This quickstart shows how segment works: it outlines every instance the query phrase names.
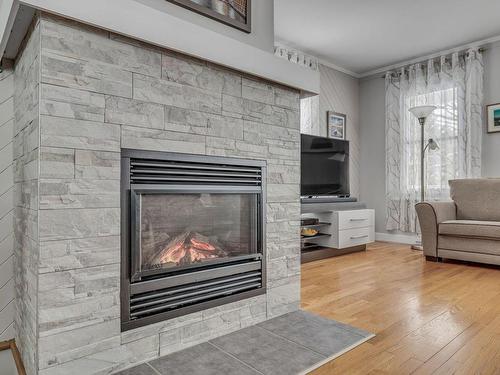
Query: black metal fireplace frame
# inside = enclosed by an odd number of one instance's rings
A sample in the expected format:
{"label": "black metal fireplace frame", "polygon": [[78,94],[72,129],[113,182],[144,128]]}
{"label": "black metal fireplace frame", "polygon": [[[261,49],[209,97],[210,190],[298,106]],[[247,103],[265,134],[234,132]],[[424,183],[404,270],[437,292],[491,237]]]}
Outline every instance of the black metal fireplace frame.
{"label": "black metal fireplace frame", "polygon": [[[266,205],[266,162],[262,160],[252,160],[233,158],[126,149],[122,149],[121,154],[121,285],[120,289],[121,307],[121,330],[125,331],[214,307],[252,297],[266,293],[266,243],[265,239]],[[260,218],[258,222],[258,245],[260,253],[253,255],[239,257],[219,262],[211,262],[205,267],[196,266],[194,272],[186,273],[191,270],[173,271],[171,275],[164,274],[168,277],[139,281],[132,268],[131,256],[132,242],[137,234],[132,233],[131,229],[135,214],[132,214],[133,200],[137,198],[136,193],[146,192],[151,193],[190,193],[210,192],[219,193],[250,194],[259,193],[258,206]],[[215,164],[240,167],[249,167],[260,168],[261,173],[260,187],[244,186],[231,186],[231,188],[207,185],[200,185],[193,188],[191,184],[170,186],[154,184],[150,185],[144,184],[136,185],[131,182],[130,173],[130,159],[139,159],[195,163]],[[131,296],[140,293],[147,293],[156,288],[175,288],[178,284],[183,285],[194,277],[196,281],[201,283],[212,280],[214,275],[221,278],[221,283],[228,278],[248,280],[255,280],[255,274],[260,274],[259,287],[216,298],[152,315],[133,319],[130,306]],[[238,276],[242,274],[247,276]]]}

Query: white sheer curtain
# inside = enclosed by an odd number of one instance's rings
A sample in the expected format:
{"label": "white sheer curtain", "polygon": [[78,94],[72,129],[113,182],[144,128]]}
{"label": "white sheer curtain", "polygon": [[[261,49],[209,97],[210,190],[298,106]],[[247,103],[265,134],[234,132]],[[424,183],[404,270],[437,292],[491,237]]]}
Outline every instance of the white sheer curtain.
{"label": "white sheer curtain", "polygon": [[420,198],[420,124],[407,109],[419,105],[434,105],[438,107],[425,124],[425,139],[433,138],[440,146],[439,150],[428,151],[426,157],[426,200],[449,199],[448,179],[480,176],[481,162],[482,108],[483,92],[483,66],[481,54],[477,49],[471,49],[464,55],[455,54],[422,64],[416,64],[400,71],[387,73],[386,78],[386,198],[387,214],[386,229],[415,233],[417,224],[414,207]]}

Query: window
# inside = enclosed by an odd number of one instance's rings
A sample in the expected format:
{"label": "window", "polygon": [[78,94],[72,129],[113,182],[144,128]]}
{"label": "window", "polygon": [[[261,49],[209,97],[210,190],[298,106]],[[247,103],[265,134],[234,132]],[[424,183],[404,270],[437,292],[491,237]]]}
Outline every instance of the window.
{"label": "window", "polygon": [[406,136],[403,143],[406,148],[405,153],[408,157],[408,169],[410,173],[405,174],[406,186],[420,196],[420,144],[421,130],[418,121],[407,110],[415,105],[432,104],[438,107],[429,118],[425,125],[425,145],[431,137],[439,144],[439,150],[426,150],[425,169],[426,193],[427,197],[439,199],[448,194],[447,180],[458,177],[458,155],[459,139],[458,118],[459,114],[458,107],[458,91],[457,86],[414,96],[408,96],[404,98],[405,121],[404,126]]}

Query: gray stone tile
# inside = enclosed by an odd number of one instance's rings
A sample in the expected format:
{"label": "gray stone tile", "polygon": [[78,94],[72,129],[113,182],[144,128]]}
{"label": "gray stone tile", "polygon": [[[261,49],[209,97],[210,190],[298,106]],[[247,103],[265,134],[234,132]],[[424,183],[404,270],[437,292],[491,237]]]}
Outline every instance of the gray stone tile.
{"label": "gray stone tile", "polygon": [[216,348],[212,345],[208,343],[204,343],[193,347],[150,362],[151,365],[163,375],[184,375],[188,374],[193,375],[256,375],[258,373],[247,366]]}
{"label": "gray stone tile", "polygon": [[70,180],[50,179],[40,179],[40,209],[86,208],[110,208],[114,207],[118,208],[120,204],[119,180],[92,180],[74,179]]}
{"label": "gray stone tile", "polygon": [[62,86],[80,89],[106,94],[132,98],[132,72],[124,70],[119,67],[94,61],[89,61],[72,57],[62,56],[48,51],[44,51],[41,58],[42,70],[42,82]]}
{"label": "gray stone tile", "polygon": [[118,180],[120,177],[120,153],[118,152],[95,151],[89,150],[75,150],[75,178],[92,179],[107,179]]}
{"label": "gray stone tile", "polygon": [[60,272],[60,271],[107,265],[120,262],[120,236],[110,236],[108,237],[101,237],[72,240],[52,241],[48,241],[40,243],[40,258],[39,273]]}
{"label": "gray stone tile", "polygon": [[227,94],[237,96],[241,96],[242,86],[242,80],[240,74],[234,72],[214,65],[201,60],[169,51],[165,51],[162,56],[162,78],[168,80],[179,83],[197,87],[214,92]]}
{"label": "gray stone tile", "polygon": [[223,115],[231,117],[240,118],[246,120],[295,129],[299,129],[300,125],[299,114],[299,109],[295,110],[292,110],[275,106],[257,101],[239,97],[223,94],[222,99],[222,105]]}
{"label": "gray stone tile", "polygon": [[214,150],[212,151],[219,150],[223,150],[234,151],[236,147],[236,143],[235,140],[225,138],[215,137],[207,137],[206,139],[206,143],[207,149]]}
{"label": "gray stone tile", "polygon": [[154,370],[147,364],[143,364],[129,369],[115,373],[115,375],[158,375],[158,373]]}
{"label": "gray stone tile", "polygon": [[127,148],[140,149],[158,151],[175,152],[199,154],[205,153],[205,136],[193,134],[175,132],[126,126],[122,126],[122,147]]}
{"label": "gray stone tile", "polygon": [[189,110],[175,107],[165,107],[165,130],[182,132],[219,137],[224,137],[224,139],[243,139],[243,122],[241,119],[231,118],[209,113]]}
{"label": "gray stone tile", "polygon": [[119,342],[120,323],[119,318],[98,323],[94,325],[86,326],[45,336],[39,337],[39,357],[40,367],[44,368],[54,364],[62,363],[88,355],[109,348],[108,344],[110,341],[115,343]]}
{"label": "gray stone tile", "polygon": [[296,276],[283,279],[282,278],[280,283],[268,284],[267,299],[268,318],[270,318],[285,314],[299,309],[300,301],[300,277]]}
{"label": "gray stone tile", "polygon": [[[261,327],[289,340],[311,349],[328,357],[354,344],[362,339],[370,336],[370,333],[361,331],[356,329],[356,333],[335,321],[320,317],[304,311],[296,311],[267,321],[258,325]],[[357,332],[363,332],[363,335],[358,334]]]}
{"label": "gray stone tile", "polygon": [[294,91],[289,89],[278,87],[274,87],[274,99],[276,105],[294,110],[297,110],[300,106],[299,92]]}
{"label": "gray stone tile", "polygon": [[[33,210],[37,210],[39,206],[39,185],[37,180],[28,180],[16,184],[14,191],[14,197],[15,201],[11,200],[9,202],[12,208],[12,203],[15,202],[18,207],[22,207],[27,208]],[[12,194],[6,194],[2,195],[2,199],[4,199],[4,196],[12,196]],[[0,174],[0,179],[4,175]]]}
{"label": "gray stone tile", "polygon": [[284,237],[280,239],[273,241],[267,241],[267,251],[268,259],[273,259],[288,256],[300,255],[300,244],[297,240],[297,235],[295,235],[290,239]]}
{"label": "gray stone tile", "polygon": [[284,375],[297,374],[323,360],[325,357],[305,348],[273,334],[261,328],[254,326],[239,331],[210,341],[211,343],[234,356],[238,359],[253,367],[263,374],[276,375]]}
{"label": "gray stone tile", "polygon": [[[280,184],[268,183],[267,188],[267,192],[268,194],[267,199],[269,203],[288,202],[297,202],[300,198],[300,186],[296,184]],[[296,219],[295,217],[291,219]]]}
{"label": "gray stone tile", "polygon": [[171,106],[219,114],[221,113],[221,94],[215,92],[173,82],[140,75],[134,73],[133,80],[133,98],[136,99]]}
{"label": "gray stone tile", "polygon": [[300,217],[300,211],[301,209],[300,202],[288,202],[286,203],[268,203],[266,209],[267,222],[289,221],[291,217],[292,218],[296,218]]}
{"label": "gray stone tile", "polygon": [[46,240],[57,240],[92,237],[120,235],[120,208],[99,208],[97,209],[78,209],[70,211],[64,209],[46,210],[40,211],[39,224],[41,239]]}
{"label": "gray stone tile", "polygon": [[87,91],[70,88],[45,84],[41,84],[40,114],[47,115],[102,122],[104,121],[104,106],[105,104],[104,95]]}
{"label": "gray stone tile", "polygon": [[42,48],[47,51],[53,51],[58,54],[66,56],[89,60],[120,67],[126,70],[159,77],[161,60],[160,53],[128,44],[109,39],[108,34],[104,32],[96,32],[96,29],[92,28],[88,30],[84,30],[80,24],[68,21],[44,19],[42,22]]}
{"label": "gray stone tile", "polygon": [[164,109],[162,105],[130,99],[111,96],[107,96],[106,99],[105,122],[118,124],[129,125],[140,127],[162,129],[164,128]]}
{"label": "gray stone tile", "polygon": [[243,78],[242,81],[242,98],[249,99],[254,101],[261,102],[268,104],[274,104],[274,93],[273,86],[266,82],[262,81],[254,80]]}
{"label": "gray stone tile", "polygon": [[235,96],[242,96],[242,78],[240,73],[232,70],[228,69],[209,63],[208,64],[209,68],[213,69],[216,74],[223,76],[224,80],[224,85],[222,89],[222,93]]}
{"label": "gray stone tile", "polygon": [[157,358],[158,354],[158,343],[159,339],[157,335],[147,337],[125,344],[118,347],[103,351],[97,352],[91,356],[91,358],[106,361],[111,361],[115,364],[114,368],[117,370],[127,368],[134,364],[140,363]]}
{"label": "gray stone tile", "polygon": [[41,136],[41,146],[73,148],[103,151],[120,151],[120,126],[118,125],[89,121],[47,116],[41,116],[41,126],[40,130]]}
{"label": "gray stone tile", "polygon": [[263,124],[258,122],[248,121],[244,121],[244,140],[251,142],[265,142],[268,144],[276,144],[276,141],[290,142],[294,149],[299,150],[300,148],[298,143],[300,140],[300,134],[299,129],[295,129],[285,128],[268,124]]}
{"label": "gray stone tile", "polygon": [[268,176],[267,182],[270,184],[294,184],[296,185],[300,183],[300,165],[288,165],[282,164],[268,163]]}

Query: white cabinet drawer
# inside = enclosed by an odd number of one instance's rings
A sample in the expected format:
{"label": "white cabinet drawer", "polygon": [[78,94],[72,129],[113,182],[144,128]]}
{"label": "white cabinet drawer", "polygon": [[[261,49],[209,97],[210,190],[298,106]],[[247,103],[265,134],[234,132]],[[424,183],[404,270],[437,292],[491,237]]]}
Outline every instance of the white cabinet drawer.
{"label": "white cabinet drawer", "polygon": [[341,211],[337,211],[338,219],[338,229],[341,230],[356,228],[360,228],[373,226],[374,222],[374,210],[370,209],[362,209],[364,210]]}
{"label": "white cabinet drawer", "polygon": [[374,241],[374,227],[366,227],[364,228],[360,228],[348,229],[339,231],[338,240],[339,248],[343,248],[360,245],[366,244]]}

